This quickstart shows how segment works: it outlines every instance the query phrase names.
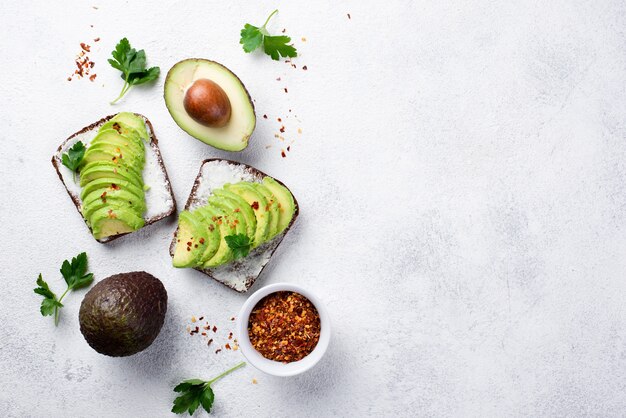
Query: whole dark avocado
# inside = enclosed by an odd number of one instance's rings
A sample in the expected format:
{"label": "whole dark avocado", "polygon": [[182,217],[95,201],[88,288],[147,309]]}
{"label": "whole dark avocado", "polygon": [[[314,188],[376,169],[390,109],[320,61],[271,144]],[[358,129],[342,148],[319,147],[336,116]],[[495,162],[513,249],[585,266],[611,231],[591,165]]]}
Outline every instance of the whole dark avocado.
{"label": "whole dark avocado", "polygon": [[135,354],[149,347],[158,335],[162,327],[167,309],[167,293],[161,281],[148,273],[142,271],[117,274],[104,279],[95,285],[86,295],[81,304],[79,315],[80,329],[85,339],[92,348],[102,354],[115,357],[127,356]]}

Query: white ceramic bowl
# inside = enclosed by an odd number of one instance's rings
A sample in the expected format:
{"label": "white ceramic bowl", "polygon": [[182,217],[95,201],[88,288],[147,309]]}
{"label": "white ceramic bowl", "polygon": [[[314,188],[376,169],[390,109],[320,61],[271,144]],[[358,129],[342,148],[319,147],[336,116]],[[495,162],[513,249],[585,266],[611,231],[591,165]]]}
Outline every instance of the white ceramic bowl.
{"label": "white ceramic bowl", "polygon": [[[304,372],[311,368],[322,358],[326,351],[330,340],[331,329],[329,316],[324,306],[316,296],[306,289],[294,284],[286,283],[277,283],[260,288],[248,298],[240,310],[237,321],[237,328],[240,348],[243,354],[252,365],[263,372],[276,376],[293,376]],[[319,340],[313,351],[306,357],[298,361],[285,364],[280,362],[267,359],[254,349],[249,340],[248,329],[249,317],[253,309],[261,299],[268,295],[280,291],[290,291],[298,293],[306,297],[316,308],[319,314],[321,327]]]}

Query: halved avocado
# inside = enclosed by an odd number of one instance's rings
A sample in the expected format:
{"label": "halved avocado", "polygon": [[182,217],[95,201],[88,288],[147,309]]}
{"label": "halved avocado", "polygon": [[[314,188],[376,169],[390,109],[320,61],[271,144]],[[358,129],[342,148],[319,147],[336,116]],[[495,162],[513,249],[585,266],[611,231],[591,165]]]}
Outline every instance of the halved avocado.
{"label": "halved avocado", "polygon": [[143,118],[133,113],[129,112],[120,112],[108,122],[120,122],[127,125],[135,130],[139,134],[140,138],[144,139],[145,141],[149,141],[149,136],[146,128],[146,124]]}
{"label": "halved avocado", "polygon": [[105,162],[95,162],[88,164],[80,170],[80,186],[83,187],[87,186],[93,180],[106,177],[107,178],[125,180],[134,184],[143,190],[143,183],[142,176],[135,170],[123,165],[115,164],[112,162],[107,161]]}
{"label": "halved avocado", "polygon": [[277,235],[279,231],[279,226],[280,214],[278,208],[278,203],[277,199],[269,189],[265,185],[258,183],[251,183],[252,186],[264,196],[267,202],[265,207],[267,211],[271,213],[270,225],[269,230],[268,236],[266,240],[268,241]]}
{"label": "halved avocado", "polygon": [[126,208],[118,208],[104,207],[95,211],[88,220],[91,226],[93,234],[96,239],[100,239],[110,236],[134,231],[143,227],[145,223],[144,219],[131,210]]}
{"label": "halved avocado", "polygon": [[179,268],[192,267],[198,264],[198,260],[203,253],[206,246],[207,236],[205,232],[201,221],[192,213],[188,211],[182,211],[179,216],[178,230],[176,236],[177,242],[173,259],[173,266]]}
{"label": "halved avocado", "polygon": [[84,203],[88,197],[88,196],[97,191],[100,194],[105,191],[126,190],[138,197],[145,196],[144,191],[136,184],[125,179],[102,177],[89,182],[81,191],[81,199]]}
{"label": "halved avocado", "polygon": [[278,225],[278,233],[284,231],[291,221],[295,211],[295,202],[292,195],[288,189],[271,177],[264,177],[262,181],[263,183],[277,199],[278,208],[280,215]]}
{"label": "halved avocado", "polygon": [[216,208],[209,206],[204,206],[196,209],[193,213],[202,219],[202,226],[207,230],[207,240],[204,252],[199,259],[199,264],[203,264],[215,255],[220,245],[221,236],[220,227],[217,222],[218,217],[224,216],[222,212]]}
{"label": "halved avocado", "polygon": [[[204,59],[186,59],[175,64],[169,71],[165,81],[164,94],[165,104],[172,117],[179,127],[195,138],[213,147],[229,151],[240,151],[247,147],[249,139],[256,125],[256,118],[253,105],[249,95],[239,78],[226,67],[216,62]],[[227,109],[230,113],[213,126],[208,122],[199,123],[198,114],[207,113],[214,110],[224,113]],[[214,86],[214,91],[200,91],[193,99],[193,108],[189,104],[191,99],[189,94],[190,90],[198,81],[204,85]],[[227,98],[226,103],[216,102],[215,97],[223,97],[224,93]],[[228,109],[222,108],[228,105]],[[189,113],[191,109],[193,116]]]}
{"label": "halved avocado", "polygon": [[229,199],[235,202],[238,207],[234,210],[239,212],[244,217],[246,224],[246,235],[252,239],[255,235],[256,229],[256,218],[254,212],[252,208],[247,202],[247,201],[237,194],[223,189],[218,189],[213,191],[213,195],[220,197]]}
{"label": "halved avocado", "polygon": [[248,182],[239,182],[241,183],[227,184],[224,186],[225,190],[229,191],[242,197],[247,202],[256,218],[256,229],[254,236],[253,247],[257,247],[267,240],[269,235],[272,213],[268,211],[267,202],[266,198]]}
{"label": "halved avocado", "polygon": [[[122,150],[128,150],[136,154],[145,154],[145,149],[144,144],[135,130],[125,127],[126,125],[119,123],[120,131],[113,129],[101,129],[95,138],[90,143],[90,147],[105,144],[114,148],[119,148]],[[115,122],[107,122],[110,123],[117,123]]]}

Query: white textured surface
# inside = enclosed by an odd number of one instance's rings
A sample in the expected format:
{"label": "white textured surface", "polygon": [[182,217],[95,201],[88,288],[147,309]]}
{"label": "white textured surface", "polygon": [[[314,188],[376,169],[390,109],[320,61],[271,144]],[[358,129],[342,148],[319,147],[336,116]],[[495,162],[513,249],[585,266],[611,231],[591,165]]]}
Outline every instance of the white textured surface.
{"label": "white textured surface", "polygon": [[[0,312],[0,409],[3,416],[106,417],[166,417],[175,394],[170,390],[182,377],[211,376],[240,360],[239,352],[214,353],[199,339],[184,334],[191,315],[204,315],[226,331],[245,297],[192,270],[173,270],[168,252],[174,221],[163,221],[107,246],[96,243],[88,234],[48,161],[61,139],[94,120],[118,110],[140,111],[153,121],[179,204],[185,200],[202,159],[216,156],[239,159],[285,181],[300,201],[301,216],[256,286],[285,280],[310,287],[326,302],[335,328],[327,356],[310,373],[290,379],[270,378],[248,367],[216,384],[215,416],[623,416],[626,406],[626,8],[623,1],[415,2],[275,2],[281,12],[271,29],[287,28],[300,50],[299,69],[240,52],[237,33],[245,21],[261,23],[272,5],[235,1],[110,2],[97,3],[32,1],[3,3],[1,134],[2,302]],[[156,86],[136,88],[115,108],[108,105],[122,87],[119,77],[104,60],[122,35],[147,52],[149,61],[165,70],[182,58],[199,56],[221,61],[240,76],[256,101],[259,123],[249,148],[240,154],[221,153],[187,136],[173,123],[162,101],[163,77]],[[40,271],[56,291],[61,290],[60,261],[87,250],[97,280],[121,271],[144,269],[163,280],[171,302],[162,334],[148,351],[127,359],[110,359],[92,352],[79,334],[77,313],[84,291],[69,296],[58,328],[38,313],[39,297],[31,292]],[[97,81],[66,81],[81,41],[92,44]],[[279,156],[276,116],[284,117],[290,108],[300,118],[286,123],[288,138],[296,138],[287,159]]]}

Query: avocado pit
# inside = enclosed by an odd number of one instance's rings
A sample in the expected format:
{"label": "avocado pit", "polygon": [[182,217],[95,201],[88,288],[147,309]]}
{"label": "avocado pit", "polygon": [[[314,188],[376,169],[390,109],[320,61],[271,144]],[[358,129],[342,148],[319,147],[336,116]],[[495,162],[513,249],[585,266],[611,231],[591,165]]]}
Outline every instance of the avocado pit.
{"label": "avocado pit", "polygon": [[215,128],[219,128],[224,126],[229,122],[231,115],[231,104],[227,94],[218,84],[211,80],[207,79],[198,79],[189,87],[185,94],[183,101],[184,108],[188,115],[195,121],[204,126]]}

